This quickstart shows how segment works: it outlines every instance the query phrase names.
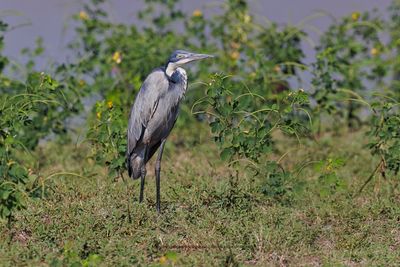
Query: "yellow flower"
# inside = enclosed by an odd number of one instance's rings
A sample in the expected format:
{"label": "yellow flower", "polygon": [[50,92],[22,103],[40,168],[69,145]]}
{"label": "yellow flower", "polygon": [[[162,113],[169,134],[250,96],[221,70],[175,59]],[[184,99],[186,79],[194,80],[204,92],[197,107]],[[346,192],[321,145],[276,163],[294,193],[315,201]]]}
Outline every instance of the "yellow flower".
{"label": "yellow flower", "polygon": [[167,257],[165,256],[161,256],[163,257],[160,257],[159,261],[161,265],[164,265],[167,261]]}
{"label": "yellow flower", "polygon": [[251,78],[255,78],[256,77],[256,73],[255,72],[251,72],[250,75]]}
{"label": "yellow flower", "polygon": [[112,60],[118,64],[120,64],[122,60],[121,57],[121,53],[118,51],[114,52],[114,53],[112,57]]}
{"label": "yellow flower", "polygon": [[78,81],[79,86],[83,87],[86,83],[85,82],[85,81],[81,79],[81,80]]}
{"label": "yellow flower", "polygon": [[197,9],[193,11],[192,16],[195,17],[201,17],[203,15],[201,10]]}
{"label": "yellow flower", "polygon": [[12,160],[11,160],[7,162],[7,166],[10,166],[16,162]]}
{"label": "yellow flower", "polygon": [[245,14],[244,17],[244,21],[245,23],[249,23],[251,21],[251,17],[247,14]]}
{"label": "yellow flower", "polygon": [[233,51],[230,55],[231,59],[236,60],[240,57],[240,53],[237,51]]}
{"label": "yellow flower", "polygon": [[110,110],[113,106],[113,102],[112,101],[108,101],[107,104],[107,105]]}
{"label": "yellow flower", "polygon": [[235,42],[231,42],[230,44],[231,48],[236,49],[236,50],[240,48],[240,43]]}
{"label": "yellow flower", "polygon": [[88,14],[84,11],[80,11],[79,14],[79,18],[82,20],[88,20],[89,18]]}
{"label": "yellow flower", "polygon": [[280,66],[276,65],[274,68],[274,70],[276,73],[280,73],[281,71],[281,70]]}
{"label": "yellow flower", "polygon": [[101,119],[101,112],[97,112],[96,115],[98,119]]}
{"label": "yellow flower", "polygon": [[373,48],[370,50],[370,54],[373,56],[377,56],[379,54],[379,50],[377,48]]}
{"label": "yellow flower", "polygon": [[360,12],[353,12],[351,15],[351,17],[353,21],[357,21],[360,17]]}
{"label": "yellow flower", "polygon": [[330,165],[329,164],[326,168],[326,170],[330,172],[331,170],[332,172],[332,166]]}

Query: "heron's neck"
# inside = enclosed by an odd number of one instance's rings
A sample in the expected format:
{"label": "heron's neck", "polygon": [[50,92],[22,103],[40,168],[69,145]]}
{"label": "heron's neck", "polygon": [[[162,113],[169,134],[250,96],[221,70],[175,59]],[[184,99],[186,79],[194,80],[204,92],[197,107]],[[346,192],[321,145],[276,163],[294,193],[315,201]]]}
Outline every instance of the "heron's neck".
{"label": "heron's neck", "polygon": [[182,68],[173,63],[168,63],[165,72],[169,79],[171,81],[174,83],[182,83],[186,88],[187,82],[187,76],[186,71]]}
{"label": "heron's neck", "polygon": [[187,86],[187,76],[186,72],[183,68],[179,67],[172,73],[172,74],[169,78],[172,86],[172,84],[184,92],[186,92]]}
{"label": "heron's neck", "polygon": [[166,69],[165,71],[167,76],[170,78],[171,78],[173,74],[176,70],[178,67],[175,63],[171,63],[171,62],[167,64]]}

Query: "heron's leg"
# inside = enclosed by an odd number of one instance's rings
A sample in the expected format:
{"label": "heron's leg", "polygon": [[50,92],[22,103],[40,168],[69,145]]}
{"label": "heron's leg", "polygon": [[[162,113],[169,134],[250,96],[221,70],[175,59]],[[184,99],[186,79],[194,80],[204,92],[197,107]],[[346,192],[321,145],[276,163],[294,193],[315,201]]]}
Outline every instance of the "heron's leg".
{"label": "heron's leg", "polygon": [[156,182],[156,208],[158,213],[160,213],[160,180],[161,164],[162,156],[166,139],[163,139],[161,143],[159,153],[156,162],[155,166]]}
{"label": "heron's leg", "polygon": [[141,168],[141,176],[140,193],[139,202],[140,204],[143,200],[144,188],[145,183],[146,169],[146,165],[148,150],[148,145],[145,145],[144,152],[144,156]]}

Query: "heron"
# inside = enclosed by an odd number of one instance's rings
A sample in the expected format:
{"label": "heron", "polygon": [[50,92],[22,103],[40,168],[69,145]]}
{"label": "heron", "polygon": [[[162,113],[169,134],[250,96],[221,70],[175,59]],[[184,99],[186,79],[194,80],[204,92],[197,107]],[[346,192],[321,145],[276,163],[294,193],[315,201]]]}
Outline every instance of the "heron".
{"label": "heron", "polygon": [[181,66],[190,62],[213,57],[212,55],[194,53],[182,50],[177,50],[172,53],[164,67],[160,67],[155,69],[147,76],[135,98],[134,104],[131,109],[128,123],[127,136],[127,146],[126,161],[129,176],[133,179],[141,178],[140,185],[139,203],[143,202],[144,191],[146,172],[146,164],[152,157],[159,148],[159,150],[155,165],[156,191],[156,210],[160,214],[160,182],[161,162],[166,140],[174,126],[178,116],[180,104],[185,95],[188,85],[186,72]]}

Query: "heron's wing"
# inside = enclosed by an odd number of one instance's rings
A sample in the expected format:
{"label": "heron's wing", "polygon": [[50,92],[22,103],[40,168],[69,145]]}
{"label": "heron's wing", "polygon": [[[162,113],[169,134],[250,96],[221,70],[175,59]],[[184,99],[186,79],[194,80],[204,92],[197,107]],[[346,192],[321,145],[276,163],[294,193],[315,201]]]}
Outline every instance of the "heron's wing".
{"label": "heron's wing", "polygon": [[131,110],[130,117],[128,125],[128,151],[130,154],[136,146],[137,142],[141,137],[149,121],[154,114],[158,106],[158,102],[160,98],[164,94],[168,91],[169,82],[162,69],[156,69],[149,75],[143,83],[133,105]]}

